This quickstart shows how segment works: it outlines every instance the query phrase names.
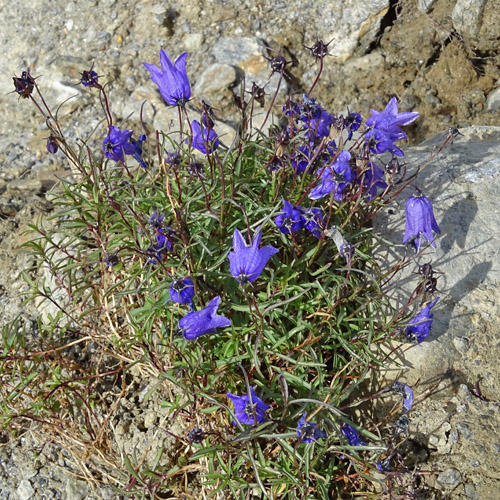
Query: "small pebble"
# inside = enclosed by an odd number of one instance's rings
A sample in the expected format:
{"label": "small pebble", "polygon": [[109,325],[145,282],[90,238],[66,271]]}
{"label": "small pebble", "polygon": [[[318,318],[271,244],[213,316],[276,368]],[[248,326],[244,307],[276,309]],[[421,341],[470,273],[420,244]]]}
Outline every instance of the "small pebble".
{"label": "small pebble", "polygon": [[462,479],[461,473],[455,468],[449,468],[442,472],[437,478],[437,482],[443,486],[450,489],[454,489],[461,483]]}

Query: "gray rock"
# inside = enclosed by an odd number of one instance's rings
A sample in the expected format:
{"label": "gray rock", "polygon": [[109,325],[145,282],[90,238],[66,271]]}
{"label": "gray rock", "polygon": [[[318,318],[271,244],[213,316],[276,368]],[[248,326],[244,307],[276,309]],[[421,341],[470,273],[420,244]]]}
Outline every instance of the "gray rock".
{"label": "gray rock", "polygon": [[474,39],[478,35],[481,25],[481,21],[487,0],[457,0],[454,8],[452,12],[452,19],[454,28],[463,36]]}
{"label": "gray rock", "polygon": [[42,189],[42,181],[38,178],[34,178],[26,177],[28,178],[14,180],[9,183],[7,189],[8,192],[25,191],[40,192]]}
{"label": "gray rock", "polygon": [[280,86],[280,94],[285,95],[288,90],[288,84],[285,78],[281,78],[278,73],[273,74],[270,79],[271,72],[269,61],[265,58],[268,57],[267,49],[263,41],[256,37],[223,37],[212,47],[212,52],[218,63],[238,67],[245,77],[245,90],[250,91],[253,82],[262,87],[266,85],[266,93],[270,94],[274,94],[279,82]]}
{"label": "gray rock", "polygon": [[230,88],[236,82],[237,76],[236,71],[232,65],[220,63],[216,63],[209,66],[202,74],[196,84],[194,91],[194,93],[198,96],[202,94],[212,94]]}
{"label": "gray rock", "polygon": [[486,102],[486,109],[491,112],[494,112],[500,110],[500,87],[489,93]]}
{"label": "gray rock", "polygon": [[432,6],[435,2],[435,0],[418,0],[418,9],[423,12],[426,13],[428,13],[432,7]]}
{"label": "gray rock", "polygon": [[470,347],[470,343],[468,339],[463,337],[456,337],[453,339],[453,343],[455,347],[459,352],[464,353],[468,351]]}
{"label": "gray rock", "polygon": [[[464,135],[457,138],[421,172],[416,184],[433,203],[435,216],[441,230],[436,242],[436,250],[429,246],[401,279],[400,286],[394,284],[394,299],[399,308],[403,305],[417,284],[415,272],[417,264],[431,261],[435,271],[443,272],[438,279],[438,289],[443,291],[440,300],[433,310],[434,319],[430,335],[427,340],[405,352],[406,375],[408,383],[440,377],[456,363],[455,369],[466,373],[471,387],[480,376],[482,393],[489,399],[497,400],[500,393],[500,376],[496,367],[496,361],[500,355],[500,345],[494,339],[499,326],[500,310],[500,267],[498,263],[498,216],[497,201],[500,196],[500,127],[471,127],[461,131]],[[412,191],[405,190],[398,202],[399,210],[394,214],[387,213],[376,220],[375,231],[401,246],[404,233],[404,204]],[[405,158],[410,170],[426,162],[447,136],[446,131],[416,147],[408,149]],[[471,342],[470,348],[465,351],[465,345],[459,346],[461,355],[457,353],[453,339],[466,338]],[[381,252],[380,261],[385,266],[394,264],[396,260],[387,253]]]}
{"label": "gray rock", "polygon": [[18,486],[16,491],[18,495],[19,500],[28,500],[32,498],[32,497],[35,493],[35,491],[30,482],[30,481],[24,479],[22,480],[21,480]]}
{"label": "gray rock", "polygon": [[450,489],[454,489],[461,483],[462,477],[461,473],[455,468],[449,468],[442,472],[437,478],[437,482],[443,486]]}
{"label": "gray rock", "polygon": [[470,483],[468,483],[464,485],[464,493],[466,497],[471,499],[473,500],[477,500],[479,499],[479,495],[474,485]]}
{"label": "gray rock", "polygon": [[[267,50],[264,42],[256,37],[223,37],[212,47],[212,52],[219,63],[224,64],[242,66],[249,66],[252,60],[256,59],[267,68],[267,64],[261,61],[267,54]],[[258,71],[262,70],[259,67]]]}
{"label": "gray rock", "polygon": [[183,41],[187,51],[195,51],[199,50],[202,46],[203,40],[203,34],[201,33],[189,33],[184,36],[184,37]]}
{"label": "gray rock", "polygon": [[456,424],[457,429],[459,433],[464,439],[468,440],[472,437],[472,432],[470,428],[467,424],[463,422],[460,422]]}
{"label": "gray rock", "polygon": [[81,500],[86,499],[89,491],[89,485],[81,481],[78,481],[73,478],[68,476],[65,485],[66,500]]}

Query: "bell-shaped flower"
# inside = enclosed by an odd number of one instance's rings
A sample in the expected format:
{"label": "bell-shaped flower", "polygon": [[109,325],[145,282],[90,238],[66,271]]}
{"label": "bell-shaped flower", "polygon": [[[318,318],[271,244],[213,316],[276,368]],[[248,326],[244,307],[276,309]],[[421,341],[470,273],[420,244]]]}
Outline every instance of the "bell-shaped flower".
{"label": "bell-shaped flower", "polygon": [[184,106],[191,96],[191,91],[189,82],[186,71],[186,64],[187,52],[178,57],[174,64],[166,52],[160,49],[160,55],[161,69],[154,64],[142,63],[151,74],[151,79],[159,88],[160,93],[167,103],[173,106]]}
{"label": "bell-shaped flower", "polygon": [[231,273],[241,285],[255,280],[259,277],[268,261],[279,250],[269,245],[259,249],[262,236],[262,232],[259,228],[255,234],[251,246],[248,246],[245,239],[239,230],[235,229],[233,236],[233,247],[234,251],[230,251],[228,255],[230,263],[230,269]]}
{"label": "bell-shaped flower", "polygon": [[131,155],[138,161],[142,168],[146,168],[146,164],[142,159],[142,143],[146,138],[146,136],[141,135],[138,141],[132,139],[133,130],[121,130],[115,126],[110,126],[108,134],[103,141],[102,146],[102,151],[104,152],[105,156],[115,161],[125,163],[124,155]]}
{"label": "bell-shaped flower", "polygon": [[420,194],[412,196],[407,200],[406,207],[406,227],[403,242],[405,244],[411,240],[415,247],[416,252],[420,249],[422,235],[435,247],[433,231],[439,233],[440,230],[434,216],[432,204],[428,198]]}
{"label": "bell-shaped flower", "polygon": [[[200,124],[198,121],[194,120],[191,124],[193,135],[191,139],[191,146],[196,149],[203,153],[210,153],[219,147],[219,141],[217,133],[212,129]],[[190,142],[186,138],[186,143]]]}
{"label": "bell-shaped flower", "polygon": [[[252,387],[250,387],[250,395],[236,396],[229,392],[227,393],[227,397],[233,402],[236,419],[241,423],[249,425],[260,424],[265,422],[265,413],[270,407],[259,398]],[[232,424],[236,426],[234,419]]]}
{"label": "bell-shaped flower", "polygon": [[275,222],[278,227],[282,233],[287,234],[300,230],[304,225],[304,220],[302,214],[302,208],[293,206],[291,203],[286,200],[283,200],[284,208],[282,212],[275,218]]}
{"label": "bell-shaped flower", "polygon": [[206,334],[215,333],[217,328],[227,327],[231,325],[231,321],[227,318],[221,315],[216,315],[220,302],[220,297],[213,298],[205,308],[200,311],[190,313],[183,317],[179,322],[179,326],[183,333],[185,338],[189,340],[192,340]]}
{"label": "bell-shaped flower", "polygon": [[335,162],[333,165],[327,165],[324,169],[321,175],[321,182],[309,193],[309,198],[313,200],[321,199],[322,198],[333,193],[335,201],[342,201],[342,191],[354,177],[352,172],[349,167],[350,153],[346,150],[344,150],[339,153]]}
{"label": "bell-shaped flower", "polygon": [[170,299],[174,302],[181,304],[187,304],[191,305],[193,301],[194,295],[194,284],[191,278],[180,278],[174,280],[170,286],[169,291]]}
{"label": "bell-shaped flower", "polygon": [[372,162],[368,162],[366,170],[362,174],[360,178],[357,179],[357,182],[361,184],[366,197],[367,201],[370,201],[377,196],[378,188],[383,189],[387,188],[387,184],[385,181],[385,174],[383,170]]}
{"label": "bell-shaped flower", "polygon": [[366,122],[367,127],[374,127],[381,130],[393,130],[401,125],[407,125],[416,120],[419,115],[419,112],[406,112],[398,113],[397,97],[393,97],[382,112],[372,109],[370,109],[372,115]]}
{"label": "bell-shaped flower", "polygon": [[341,428],[342,433],[343,433],[347,440],[350,446],[366,446],[366,444],[360,437],[356,429],[350,425],[348,424],[344,424]]}
{"label": "bell-shaped flower", "polygon": [[366,133],[365,138],[369,146],[372,153],[379,154],[388,151],[398,156],[404,156],[403,151],[393,144],[393,142],[407,138],[407,134],[399,129],[400,125],[407,125],[413,122],[420,114],[416,112],[408,112],[398,113],[397,102],[396,97],[393,97],[382,112],[372,109],[370,110],[372,115],[366,122],[366,125],[370,130]]}
{"label": "bell-shaped flower", "polygon": [[317,208],[310,208],[306,209],[302,209],[302,215],[305,229],[312,233],[316,238],[320,239],[322,235],[323,222],[323,218],[321,209]]}
{"label": "bell-shaped flower", "polygon": [[405,412],[409,412],[413,406],[414,396],[412,389],[406,384],[405,384],[398,381],[394,382],[390,388],[391,391],[396,393],[402,395],[404,399],[403,402],[403,407]]}
{"label": "bell-shaped flower", "polygon": [[316,442],[318,439],[327,437],[327,433],[319,429],[318,424],[314,424],[306,420],[307,413],[305,411],[299,420],[296,431],[298,436],[302,442],[307,443]]}
{"label": "bell-shaped flower", "polygon": [[439,299],[439,297],[430,303],[412,319],[410,323],[407,327],[405,331],[406,336],[408,340],[418,343],[422,342],[429,335],[431,328],[434,315],[431,311],[432,307],[436,304]]}
{"label": "bell-shaped flower", "polygon": [[358,130],[361,124],[362,120],[361,116],[359,113],[353,112],[348,115],[344,120],[344,125],[345,127],[348,131],[348,135],[347,140],[351,140],[354,132]]}

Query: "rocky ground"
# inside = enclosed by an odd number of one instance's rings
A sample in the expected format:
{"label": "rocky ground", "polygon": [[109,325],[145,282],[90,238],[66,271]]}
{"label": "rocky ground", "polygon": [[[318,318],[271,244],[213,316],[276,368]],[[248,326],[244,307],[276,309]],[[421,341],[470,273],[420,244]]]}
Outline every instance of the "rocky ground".
{"label": "rocky ground", "polygon": [[[19,249],[29,223],[52,210],[44,195],[53,184],[55,175],[68,169],[59,157],[45,152],[46,128],[31,103],[8,93],[13,89],[11,77],[27,69],[35,76],[50,106],[54,107],[71,97],[58,111],[68,137],[98,144],[105,128],[93,93],[77,84],[81,71],[93,67],[109,85],[111,106],[117,124],[139,128],[139,109],[145,100],[144,119],[148,127],[168,129],[172,118],[141,62],[157,63],[160,47],[174,56],[189,51],[188,70],[194,91],[194,108],[201,97],[211,104],[230,135],[236,115],[232,91],[253,80],[263,85],[270,73],[266,59],[281,51],[291,63],[281,94],[307,92],[319,68],[307,48],[320,38],[330,42],[330,54],[315,94],[334,115],[347,109],[367,115],[369,108],[383,109],[389,98],[396,94],[404,111],[419,111],[422,116],[409,131],[414,145],[452,127],[500,125],[499,0],[388,0],[299,2],[215,0],[188,0],[182,3],[132,0],[115,0],[11,2],[0,0],[0,38],[4,55],[0,61],[0,109],[3,117],[0,126],[0,323],[5,324],[17,316],[28,331],[39,313],[33,306],[22,307],[22,293],[27,288],[19,273],[29,267],[29,257]],[[429,498],[498,499],[500,472],[495,460],[500,444],[494,437],[498,415],[498,373],[497,358],[498,295],[495,291],[497,274],[495,245],[484,247],[480,235],[495,237],[496,229],[494,198],[499,193],[495,145],[500,138],[494,128],[486,135],[474,131],[458,138],[442,169],[448,177],[426,179],[444,208],[438,209],[446,228],[441,244],[445,254],[432,257],[459,277],[442,279],[444,320],[436,321],[435,337],[416,360],[410,351],[404,356],[408,379],[423,385],[412,423],[413,438],[428,449],[425,482]],[[17,441],[3,433],[0,438],[0,499],[61,498],[114,498],[111,488],[92,493],[71,468],[69,457],[48,446],[35,462],[33,455],[36,438],[27,432]],[[133,414],[122,440],[124,446],[153,430],[159,421],[145,416],[160,413],[154,399],[142,413]],[[434,148],[432,143],[408,154],[414,163]],[[474,383],[479,380],[485,400],[473,395]],[[276,74],[268,87],[270,93],[277,83]],[[459,255],[467,255],[471,259],[460,262]],[[471,239],[471,228],[480,232]],[[136,386],[138,394],[148,388]]]}

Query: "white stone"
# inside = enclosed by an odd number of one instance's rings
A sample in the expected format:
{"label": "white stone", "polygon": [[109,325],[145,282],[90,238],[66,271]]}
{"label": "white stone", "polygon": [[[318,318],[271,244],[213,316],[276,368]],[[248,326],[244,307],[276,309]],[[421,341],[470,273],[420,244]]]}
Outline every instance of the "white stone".
{"label": "white stone", "polygon": [[235,68],[233,66],[226,64],[216,63],[209,66],[202,74],[197,81],[194,91],[195,95],[208,94],[219,92],[231,87],[235,83],[237,76]]}
{"label": "white stone", "polygon": [[21,480],[16,490],[18,495],[19,500],[27,500],[31,499],[35,492],[34,488],[32,487],[30,482],[28,480],[24,479],[22,480]]}
{"label": "white stone", "polygon": [[486,108],[487,110],[492,112],[500,110],[500,87],[489,93],[487,99],[486,104]]}

